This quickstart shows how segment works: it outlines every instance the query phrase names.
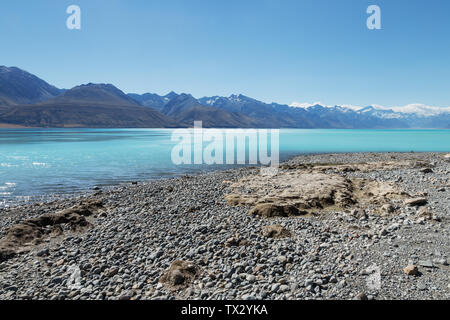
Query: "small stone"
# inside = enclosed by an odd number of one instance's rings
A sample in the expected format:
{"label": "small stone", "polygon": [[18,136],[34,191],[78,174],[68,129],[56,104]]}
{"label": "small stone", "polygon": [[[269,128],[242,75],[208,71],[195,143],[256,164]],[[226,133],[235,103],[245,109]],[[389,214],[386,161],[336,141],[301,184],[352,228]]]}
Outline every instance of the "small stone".
{"label": "small stone", "polygon": [[60,265],[64,264],[65,260],[63,259],[61,259],[57,261],[55,265],[58,266],[62,266]]}
{"label": "small stone", "polygon": [[263,226],[262,229],[263,236],[270,238],[279,238],[290,237],[292,233],[288,230],[282,227],[281,225],[277,224],[278,225]]}
{"label": "small stone", "polygon": [[256,277],[254,275],[250,275],[250,274],[246,276],[246,280],[251,283],[255,282],[256,281]]}
{"label": "small stone", "polygon": [[418,262],[418,266],[419,265],[426,268],[434,268],[434,265],[432,261],[428,260],[422,260]]}
{"label": "small stone", "polygon": [[254,268],[254,273],[258,273],[262,271],[263,270],[263,266],[261,265],[259,265]]}
{"label": "small stone", "polygon": [[410,265],[406,267],[403,270],[406,275],[418,276],[417,275],[419,274],[418,269],[416,265]]}
{"label": "small stone", "polygon": [[418,286],[417,287],[418,289],[424,291],[422,290],[426,290],[426,286],[424,284],[420,283],[416,285]]}
{"label": "small stone", "polygon": [[277,282],[275,285],[274,283],[271,287],[271,292],[276,293],[277,293],[280,287],[280,286]]}
{"label": "small stone", "polygon": [[110,268],[106,274],[107,277],[112,277],[118,273],[119,269],[118,267],[114,267]]}
{"label": "small stone", "polygon": [[287,285],[281,285],[279,289],[280,292],[286,292],[290,290],[290,287]]}
{"label": "small stone", "polygon": [[48,256],[49,254],[49,249],[47,248],[45,248],[37,252],[37,256],[41,257],[44,256]]}
{"label": "small stone", "polygon": [[381,210],[385,213],[390,214],[395,212],[395,207],[391,204],[384,204],[381,208]]}
{"label": "small stone", "polygon": [[314,281],[311,279],[306,279],[305,282],[305,287],[307,287],[314,284]]}
{"label": "small stone", "polygon": [[433,262],[437,264],[440,264],[446,266],[448,265],[448,263],[447,259],[443,258],[436,258],[438,259],[434,259]]}
{"label": "small stone", "polygon": [[365,210],[361,209],[353,209],[350,214],[354,217],[358,219],[365,218],[367,218],[367,214]]}
{"label": "small stone", "polygon": [[418,211],[418,216],[423,218],[427,220],[431,220],[433,215],[432,214],[426,207],[421,207]]}
{"label": "small stone", "polygon": [[355,300],[368,300],[368,298],[366,294],[364,293],[359,293],[355,296]]}
{"label": "small stone", "polygon": [[405,200],[405,205],[410,206],[423,206],[427,204],[428,202],[427,198],[419,197],[420,198],[416,198]]}
{"label": "small stone", "polygon": [[286,264],[288,259],[287,260],[286,256],[278,256],[277,259],[280,264]]}
{"label": "small stone", "polygon": [[133,296],[134,295],[133,292],[128,292],[124,294],[122,294],[119,298],[119,300],[126,301],[126,300],[130,300]]}

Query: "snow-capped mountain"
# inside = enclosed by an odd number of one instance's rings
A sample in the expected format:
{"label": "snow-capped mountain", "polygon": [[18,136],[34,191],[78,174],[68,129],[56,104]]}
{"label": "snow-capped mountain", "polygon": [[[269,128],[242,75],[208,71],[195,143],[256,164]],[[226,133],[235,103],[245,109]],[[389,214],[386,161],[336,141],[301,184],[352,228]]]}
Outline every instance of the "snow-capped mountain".
{"label": "snow-capped mountain", "polygon": [[267,113],[276,113],[278,120],[284,119],[280,125],[295,123],[294,127],[334,127],[343,128],[347,127],[376,128],[446,128],[450,127],[450,107],[438,107],[428,106],[421,104],[413,104],[402,107],[397,107],[389,108],[378,105],[363,107],[349,105],[341,106],[327,106],[319,103],[309,104],[294,103],[288,106],[274,103],[268,104],[262,102],[242,95],[232,95],[228,97],[206,97],[198,100],[203,104],[223,108],[249,114],[250,110],[254,111],[267,117]]}
{"label": "snow-capped mountain", "polygon": [[[361,113],[369,113],[380,117],[393,118],[400,118],[405,116],[414,114],[418,116],[422,116],[424,117],[441,115],[450,113],[450,107],[443,107],[429,106],[422,104],[411,104],[404,106],[388,107],[377,105],[369,106],[365,107],[349,105],[340,106],[343,111],[348,110],[352,110]],[[320,103],[311,104],[307,103],[302,103],[294,102],[289,106],[307,109],[316,105],[320,105]],[[325,106],[329,108],[335,108],[332,106]]]}
{"label": "snow-capped mountain", "polygon": [[91,84],[77,86],[69,90],[58,89],[33,75],[17,68],[0,67],[0,124],[27,126],[68,126],[109,127],[185,127],[192,126],[194,120],[202,120],[205,127],[280,128],[364,128],[368,129],[397,128],[450,128],[450,107],[443,108],[416,104],[389,108],[377,105],[362,107],[349,105],[329,106],[319,103],[294,103],[290,105],[274,103],[266,103],[241,94],[234,94],[227,97],[219,96],[205,97],[198,99],[187,93],[178,94],[174,92],[162,96],[152,93],[127,95],[111,84]]}
{"label": "snow-capped mountain", "polygon": [[[293,103],[289,105],[274,103],[265,103],[241,94],[233,94],[227,97],[217,96],[205,97],[198,99],[186,94],[179,95],[173,93],[171,99],[160,97],[163,107],[158,103],[144,103],[144,105],[160,110],[167,115],[177,115],[191,107],[205,106],[220,109],[235,114],[239,114],[253,120],[245,123],[259,127],[278,128],[450,128],[450,107],[446,108],[434,107],[418,104],[413,104],[402,107],[389,108],[377,105],[363,107],[350,105],[334,106],[329,106],[319,103]],[[142,100],[133,96],[138,102]]]}

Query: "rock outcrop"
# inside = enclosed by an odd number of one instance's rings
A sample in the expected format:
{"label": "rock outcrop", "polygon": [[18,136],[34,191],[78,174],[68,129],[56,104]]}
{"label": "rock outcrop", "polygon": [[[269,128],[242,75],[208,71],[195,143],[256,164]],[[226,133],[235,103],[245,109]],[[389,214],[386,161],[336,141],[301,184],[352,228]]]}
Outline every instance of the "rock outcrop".
{"label": "rock outcrop", "polygon": [[33,246],[38,244],[49,238],[62,235],[65,230],[74,231],[81,231],[90,225],[89,221],[86,218],[100,211],[104,207],[100,201],[90,201],[56,213],[43,215],[37,218],[27,220],[11,227],[7,232],[4,238],[0,239],[0,262],[10,259],[18,253],[29,250]]}
{"label": "rock outcrop", "polygon": [[395,213],[397,206],[394,202],[410,201],[407,205],[421,205],[427,199],[416,199],[400,189],[396,184],[366,179],[345,177],[336,173],[322,172],[322,165],[311,169],[306,169],[293,168],[281,171],[275,176],[252,175],[245,177],[230,185],[231,192],[226,196],[227,204],[251,207],[250,214],[267,218],[279,216],[283,217],[304,215],[312,213],[357,209],[364,209],[371,206],[374,211],[384,215]]}

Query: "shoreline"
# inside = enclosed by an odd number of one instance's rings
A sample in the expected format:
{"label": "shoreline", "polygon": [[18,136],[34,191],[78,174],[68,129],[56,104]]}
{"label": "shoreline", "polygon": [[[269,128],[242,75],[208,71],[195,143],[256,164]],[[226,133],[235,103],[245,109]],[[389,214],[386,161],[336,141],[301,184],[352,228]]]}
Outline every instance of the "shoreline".
{"label": "shoreline", "polygon": [[[100,190],[109,190],[117,188],[125,187],[135,184],[133,183],[144,184],[151,183],[157,181],[175,179],[185,176],[196,176],[210,173],[219,172],[244,168],[245,169],[250,169],[259,168],[258,166],[252,165],[232,165],[232,167],[225,169],[207,169],[198,173],[189,172],[176,174],[168,176],[163,176],[152,179],[137,180],[137,179],[104,185],[92,186],[75,191],[75,193],[51,193],[32,196],[22,195],[19,197],[28,197],[31,199],[25,200],[4,200],[5,202],[9,201],[9,203],[0,204],[0,211],[4,209],[12,209],[23,206],[30,205],[35,205],[39,204],[43,205],[50,202],[74,199],[78,199],[91,196],[95,193],[97,188]],[[324,152],[298,154],[289,156],[279,163],[282,165],[298,157],[315,156],[338,155],[344,156],[348,155],[351,156],[369,154],[388,154],[431,154],[444,155],[450,152],[450,149],[448,152],[440,151],[435,151],[431,152],[427,151],[391,152],[390,151],[364,152],[336,152],[332,153]]]}
{"label": "shoreline", "polygon": [[[372,299],[450,299],[448,260],[450,256],[449,216],[450,186],[448,182],[450,163],[443,158],[444,153],[345,153],[300,155],[283,162],[282,166],[298,167],[316,163],[337,163],[422,161],[430,164],[432,172],[424,173],[418,168],[405,166],[386,170],[359,171],[327,169],[326,174],[335,174],[348,178],[362,178],[396,183],[412,194],[427,192],[428,204],[420,207],[400,207],[395,215],[381,216],[369,212],[364,217],[356,217],[357,213],[339,210],[311,216],[265,218],[250,216],[248,207],[229,205],[224,197],[231,192],[227,181],[234,182],[260,170],[253,168],[241,168],[168,178],[117,186],[43,203],[31,203],[1,209],[0,237],[4,237],[10,227],[18,223],[79,205],[80,201],[102,201],[102,209],[86,219],[90,226],[75,231],[63,229],[61,234],[42,238],[36,245],[27,246],[25,252],[0,263],[0,276],[6,280],[0,291],[0,299],[59,299],[166,299],[171,298],[256,299],[352,299],[362,293]],[[185,287],[174,290],[160,280],[175,260],[193,261],[201,270],[194,280]],[[260,227],[278,224],[291,232],[291,237],[271,238],[262,235]],[[375,263],[381,270],[383,285],[378,289],[367,288],[367,280],[370,275],[366,269]],[[68,289],[67,283],[72,265],[81,269],[81,289]],[[406,276],[402,270],[411,263],[417,264],[422,275],[417,277]],[[422,207],[428,208],[433,212],[429,220],[418,215]]]}

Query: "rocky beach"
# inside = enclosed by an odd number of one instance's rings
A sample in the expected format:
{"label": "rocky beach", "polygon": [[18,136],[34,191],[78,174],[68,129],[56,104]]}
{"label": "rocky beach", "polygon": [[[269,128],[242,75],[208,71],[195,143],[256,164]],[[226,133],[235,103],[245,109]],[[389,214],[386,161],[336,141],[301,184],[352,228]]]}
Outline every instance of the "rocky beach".
{"label": "rocky beach", "polygon": [[0,209],[0,299],[118,299],[123,300],[154,299],[238,299],[246,300],[275,299],[348,299],[371,300],[450,299],[450,156],[443,153],[355,153],[339,154],[302,155],[283,163],[275,176],[262,176],[259,168],[241,168],[162,180],[135,183],[109,188],[96,188],[92,192],[42,203],[31,203]]}

